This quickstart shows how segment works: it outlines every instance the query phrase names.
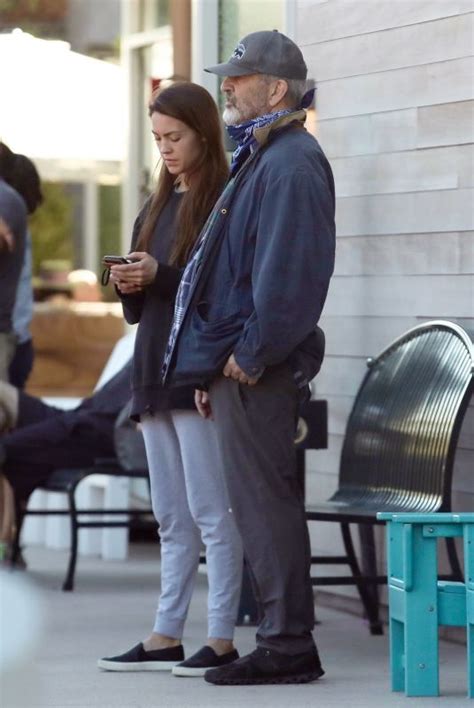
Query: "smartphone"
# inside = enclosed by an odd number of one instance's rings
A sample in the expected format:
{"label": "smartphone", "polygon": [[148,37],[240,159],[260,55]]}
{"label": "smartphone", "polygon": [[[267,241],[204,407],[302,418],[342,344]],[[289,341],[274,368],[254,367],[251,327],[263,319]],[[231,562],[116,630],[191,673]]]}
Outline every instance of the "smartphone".
{"label": "smartphone", "polygon": [[102,262],[106,265],[110,266],[118,264],[128,264],[133,263],[133,260],[125,257],[113,255],[106,255],[102,257]]}

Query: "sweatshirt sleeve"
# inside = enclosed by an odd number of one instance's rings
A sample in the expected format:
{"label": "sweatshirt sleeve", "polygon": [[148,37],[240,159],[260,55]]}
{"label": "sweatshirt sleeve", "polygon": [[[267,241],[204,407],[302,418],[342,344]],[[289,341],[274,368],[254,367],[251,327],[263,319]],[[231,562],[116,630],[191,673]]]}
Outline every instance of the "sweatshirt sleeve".
{"label": "sweatshirt sleeve", "polygon": [[[134,324],[140,321],[142,311],[146,295],[146,290],[152,290],[163,298],[168,299],[174,299],[184,270],[175,266],[159,262],[158,267],[154,281],[148,285],[144,291],[134,294],[123,294],[116,287],[116,292],[122,303],[124,315],[126,320],[129,324]],[[130,252],[135,251],[138,237],[150,200],[145,205],[134,223]]]}
{"label": "sweatshirt sleeve", "polygon": [[171,265],[159,262],[158,269],[154,281],[147,287],[151,288],[162,297],[168,299],[174,299],[176,295],[184,269]]}
{"label": "sweatshirt sleeve", "polygon": [[333,184],[323,167],[316,171],[284,171],[266,188],[262,198],[256,237],[255,254],[252,271],[252,286],[254,309],[244,326],[242,334],[234,349],[234,355],[238,364],[250,376],[260,376],[265,367],[280,363],[314,330],[322,311],[334,265],[335,245],[334,200]]}
{"label": "sweatshirt sleeve", "polygon": [[[145,298],[145,294],[143,291],[135,294],[122,294],[116,286],[115,288],[116,293],[120,300],[121,300],[124,316],[128,324],[135,324],[140,321],[142,311]],[[147,202],[135,220],[132,233],[130,252],[134,250],[145,215],[148,203]]]}

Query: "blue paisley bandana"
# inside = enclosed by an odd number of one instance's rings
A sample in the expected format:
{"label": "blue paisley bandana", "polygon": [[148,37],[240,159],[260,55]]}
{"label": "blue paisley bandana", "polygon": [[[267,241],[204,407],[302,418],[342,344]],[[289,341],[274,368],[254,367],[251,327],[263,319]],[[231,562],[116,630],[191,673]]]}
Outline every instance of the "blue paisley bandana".
{"label": "blue paisley bandana", "polygon": [[[247,158],[257,142],[253,135],[255,129],[268,125],[284,115],[294,112],[293,109],[284,109],[275,113],[266,114],[234,126],[226,126],[226,130],[233,141],[239,143],[232,156],[231,169],[231,174],[233,174]],[[300,104],[300,109],[307,109],[311,104],[314,98],[315,88],[311,88],[305,93]]]}
{"label": "blue paisley bandana", "polygon": [[232,175],[246,159],[257,142],[253,134],[255,129],[271,124],[276,120],[282,116],[294,112],[289,109],[284,109],[275,113],[266,114],[234,126],[226,126],[226,129],[231,139],[238,143],[238,145],[232,156],[231,170]]}

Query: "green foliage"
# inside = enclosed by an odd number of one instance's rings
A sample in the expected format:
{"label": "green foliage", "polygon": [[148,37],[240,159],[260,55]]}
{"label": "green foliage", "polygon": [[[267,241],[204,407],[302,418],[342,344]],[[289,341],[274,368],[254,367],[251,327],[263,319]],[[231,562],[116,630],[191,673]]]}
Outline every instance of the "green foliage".
{"label": "green foliage", "polygon": [[32,19],[55,20],[63,19],[67,11],[67,0],[0,0],[0,16],[5,16],[9,19],[26,20]]}
{"label": "green foliage", "polygon": [[[122,250],[121,243],[121,225],[120,202],[121,191],[119,186],[101,185],[99,195],[99,231],[100,237],[98,253],[99,259],[97,266],[97,272],[99,276],[103,269],[101,261],[102,256],[106,254],[121,254]],[[104,300],[109,301],[116,301],[117,297],[114,288],[110,285],[102,289],[102,295]]]}
{"label": "green foliage", "polygon": [[67,194],[62,184],[42,182],[42,189],[45,199],[42,205],[32,216],[29,221],[33,243],[33,274],[37,275],[42,261],[60,259],[72,262],[74,254],[73,250],[72,231],[73,209],[72,199]]}

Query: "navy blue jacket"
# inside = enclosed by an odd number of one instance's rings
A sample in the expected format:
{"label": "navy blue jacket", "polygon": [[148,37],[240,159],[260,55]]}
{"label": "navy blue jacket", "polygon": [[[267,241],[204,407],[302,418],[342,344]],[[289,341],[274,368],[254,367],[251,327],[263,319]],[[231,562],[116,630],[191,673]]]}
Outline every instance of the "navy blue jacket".
{"label": "navy blue jacket", "polygon": [[221,372],[229,355],[233,352],[239,365],[249,376],[260,375],[266,367],[289,361],[304,384],[318,372],[322,359],[325,341],[321,331],[315,331],[325,300],[334,266],[335,240],[334,212],[335,208],[334,182],[329,164],[317,141],[295,119],[301,118],[300,112],[275,121],[257,150],[236,176],[234,189],[229,190],[229,196],[218,204],[219,214],[206,243],[203,261],[182,323],[168,375],[174,384],[186,382],[205,385]]}

